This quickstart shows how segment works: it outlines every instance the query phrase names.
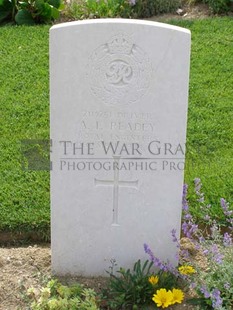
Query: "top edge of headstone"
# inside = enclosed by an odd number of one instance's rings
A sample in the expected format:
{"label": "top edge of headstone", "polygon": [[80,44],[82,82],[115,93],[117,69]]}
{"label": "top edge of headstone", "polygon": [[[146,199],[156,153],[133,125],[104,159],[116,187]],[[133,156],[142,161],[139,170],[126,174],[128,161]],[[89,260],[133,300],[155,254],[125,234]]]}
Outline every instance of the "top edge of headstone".
{"label": "top edge of headstone", "polygon": [[69,22],[59,24],[55,25],[50,28],[50,31],[56,30],[62,28],[72,27],[80,25],[102,24],[130,24],[141,25],[157,27],[183,32],[189,34],[191,33],[189,29],[184,28],[177,26],[171,25],[169,24],[152,21],[139,20],[135,19],[129,19],[111,18],[107,18],[105,19],[97,19],[85,20]]}

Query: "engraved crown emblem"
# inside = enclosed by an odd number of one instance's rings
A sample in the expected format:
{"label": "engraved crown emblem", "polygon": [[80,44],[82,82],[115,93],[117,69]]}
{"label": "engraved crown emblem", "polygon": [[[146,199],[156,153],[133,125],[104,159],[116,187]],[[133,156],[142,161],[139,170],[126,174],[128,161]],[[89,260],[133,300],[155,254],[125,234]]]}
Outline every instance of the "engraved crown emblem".
{"label": "engraved crown emblem", "polygon": [[88,67],[88,75],[91,90],[93,95],[97,97],[99,101],[103,102],[108,105],[119,104],[129,104],[137,102],[147,91],[150,86],[152,73],[152,69],[151,62],[144,50],[140,48],[134,40],[134,35],[132,34],[123,33],[119,31],[103,44],[97,47],[90,56]]}
{"label": "engraved crown emblem", "polygon": [[124,54],[130,54],[132,49],[133,44],[131,42],[130,43],[128,38],[127,38],[122,34],[115,36],[107,43],[109,50],[110,53],[113,54],[119,54],[117,53]]}

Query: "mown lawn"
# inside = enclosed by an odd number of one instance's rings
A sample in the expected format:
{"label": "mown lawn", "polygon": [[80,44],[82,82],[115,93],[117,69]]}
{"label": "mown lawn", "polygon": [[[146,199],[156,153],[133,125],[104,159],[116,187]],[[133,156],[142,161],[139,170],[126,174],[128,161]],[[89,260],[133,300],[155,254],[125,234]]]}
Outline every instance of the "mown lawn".
{"label": "mown lawn", "polygon": [[22,160],[21,145],[21,139],[49,139],[49,72],[48,67],[49,63],[48,56],[48,36],[49,26],[35,27],[4,27],[0,28],[0,100],[0,130],[1,134],[0,141],[0,182],[1,186],[0,193],[0,210],[1,214],[0,225],[0,230],[30,231],[31,229],[38,230],[42,233],[48,231],[50,214],[49,205],[49,171],[23,171],[21,165]]}
{"label": "mown lawn", "polygon": [[[0,215],[0,231],[36,231],[47,237],[50,223],[49,176],[49,171],[28,171],[22,170],[22,159],[21,140],[30,139],[49,139],[49,73],[48,38],[49,26],[19,27],[10,27],[6,26],[0,28],[0,156]],[[195,176],[201,178],[207,204],[211,203],[213,211],[217,218],[221,217],[219,202],[220,198],[224,196],[232,205],[233,195],[233,165],[232,161],[233,147],[233,19],[229,17],[221,17],[201,20],[189,21],[170,21],[170,23],[189,28],[192,32],[192,48],[187,147],[187,160],[185,176],[185,180],[192,189]],[[201,217],[200,213],[196,211],[197,216]]]}

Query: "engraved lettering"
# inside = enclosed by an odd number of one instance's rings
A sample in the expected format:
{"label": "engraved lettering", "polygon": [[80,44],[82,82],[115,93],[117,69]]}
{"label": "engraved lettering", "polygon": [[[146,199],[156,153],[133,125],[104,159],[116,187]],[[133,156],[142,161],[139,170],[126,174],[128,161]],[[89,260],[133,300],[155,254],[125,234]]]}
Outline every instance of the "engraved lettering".
{"label": "engraved lettering", "polygon": [[148,148],[149,152],[154,155],[159,155],[160,153],[161,147],[158,147],[158,145],[156,145],[161,143],[158,141],[153,141],[149,143]]}
{"label": "engraved lettering", "polygon": [[108,144],[103,141],[101,141],[105,154],[106,155],[108,155],[110,153],[112,155],[119,155],[117,156],[124,155],[133,155],[137,154],[138,155],[142,155],[142,154],[139,149],[139,147],[140,147],[138,143],[132,143],[127,145],[126,143],[120,144],[120,142],[118,140],[114,145],[112,142],[108,143]]}
{"label": "engraved lettering", "polygon": [[60,145],[61,144],[63,143],[64,151],[64,155],[67,155],[67,146],[68,144],[72,144],[72,142],[70,141],[60,141]]}

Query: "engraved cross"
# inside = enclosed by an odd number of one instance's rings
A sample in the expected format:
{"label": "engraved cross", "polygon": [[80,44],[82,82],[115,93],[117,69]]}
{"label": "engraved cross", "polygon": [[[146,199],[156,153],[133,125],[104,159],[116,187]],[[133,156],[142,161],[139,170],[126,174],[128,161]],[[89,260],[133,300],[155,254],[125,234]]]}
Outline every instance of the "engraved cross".
{"label": "engraved cross", "polygon": [[[118,221],[118,211],[119,187],[126,187],[138,189],[138,180],[132,181],[120,181],[119,178],[119,170],[117,169],[115,164],[114,175],[114,179],[112,180],[100,180],[95,178],[94,180],[95,182],[95,186],[113,186],[113,215],[112,226],[119,226]],[[114,157],[114,162],[117,163],[117,168],[120,158],[121,157]]]}

